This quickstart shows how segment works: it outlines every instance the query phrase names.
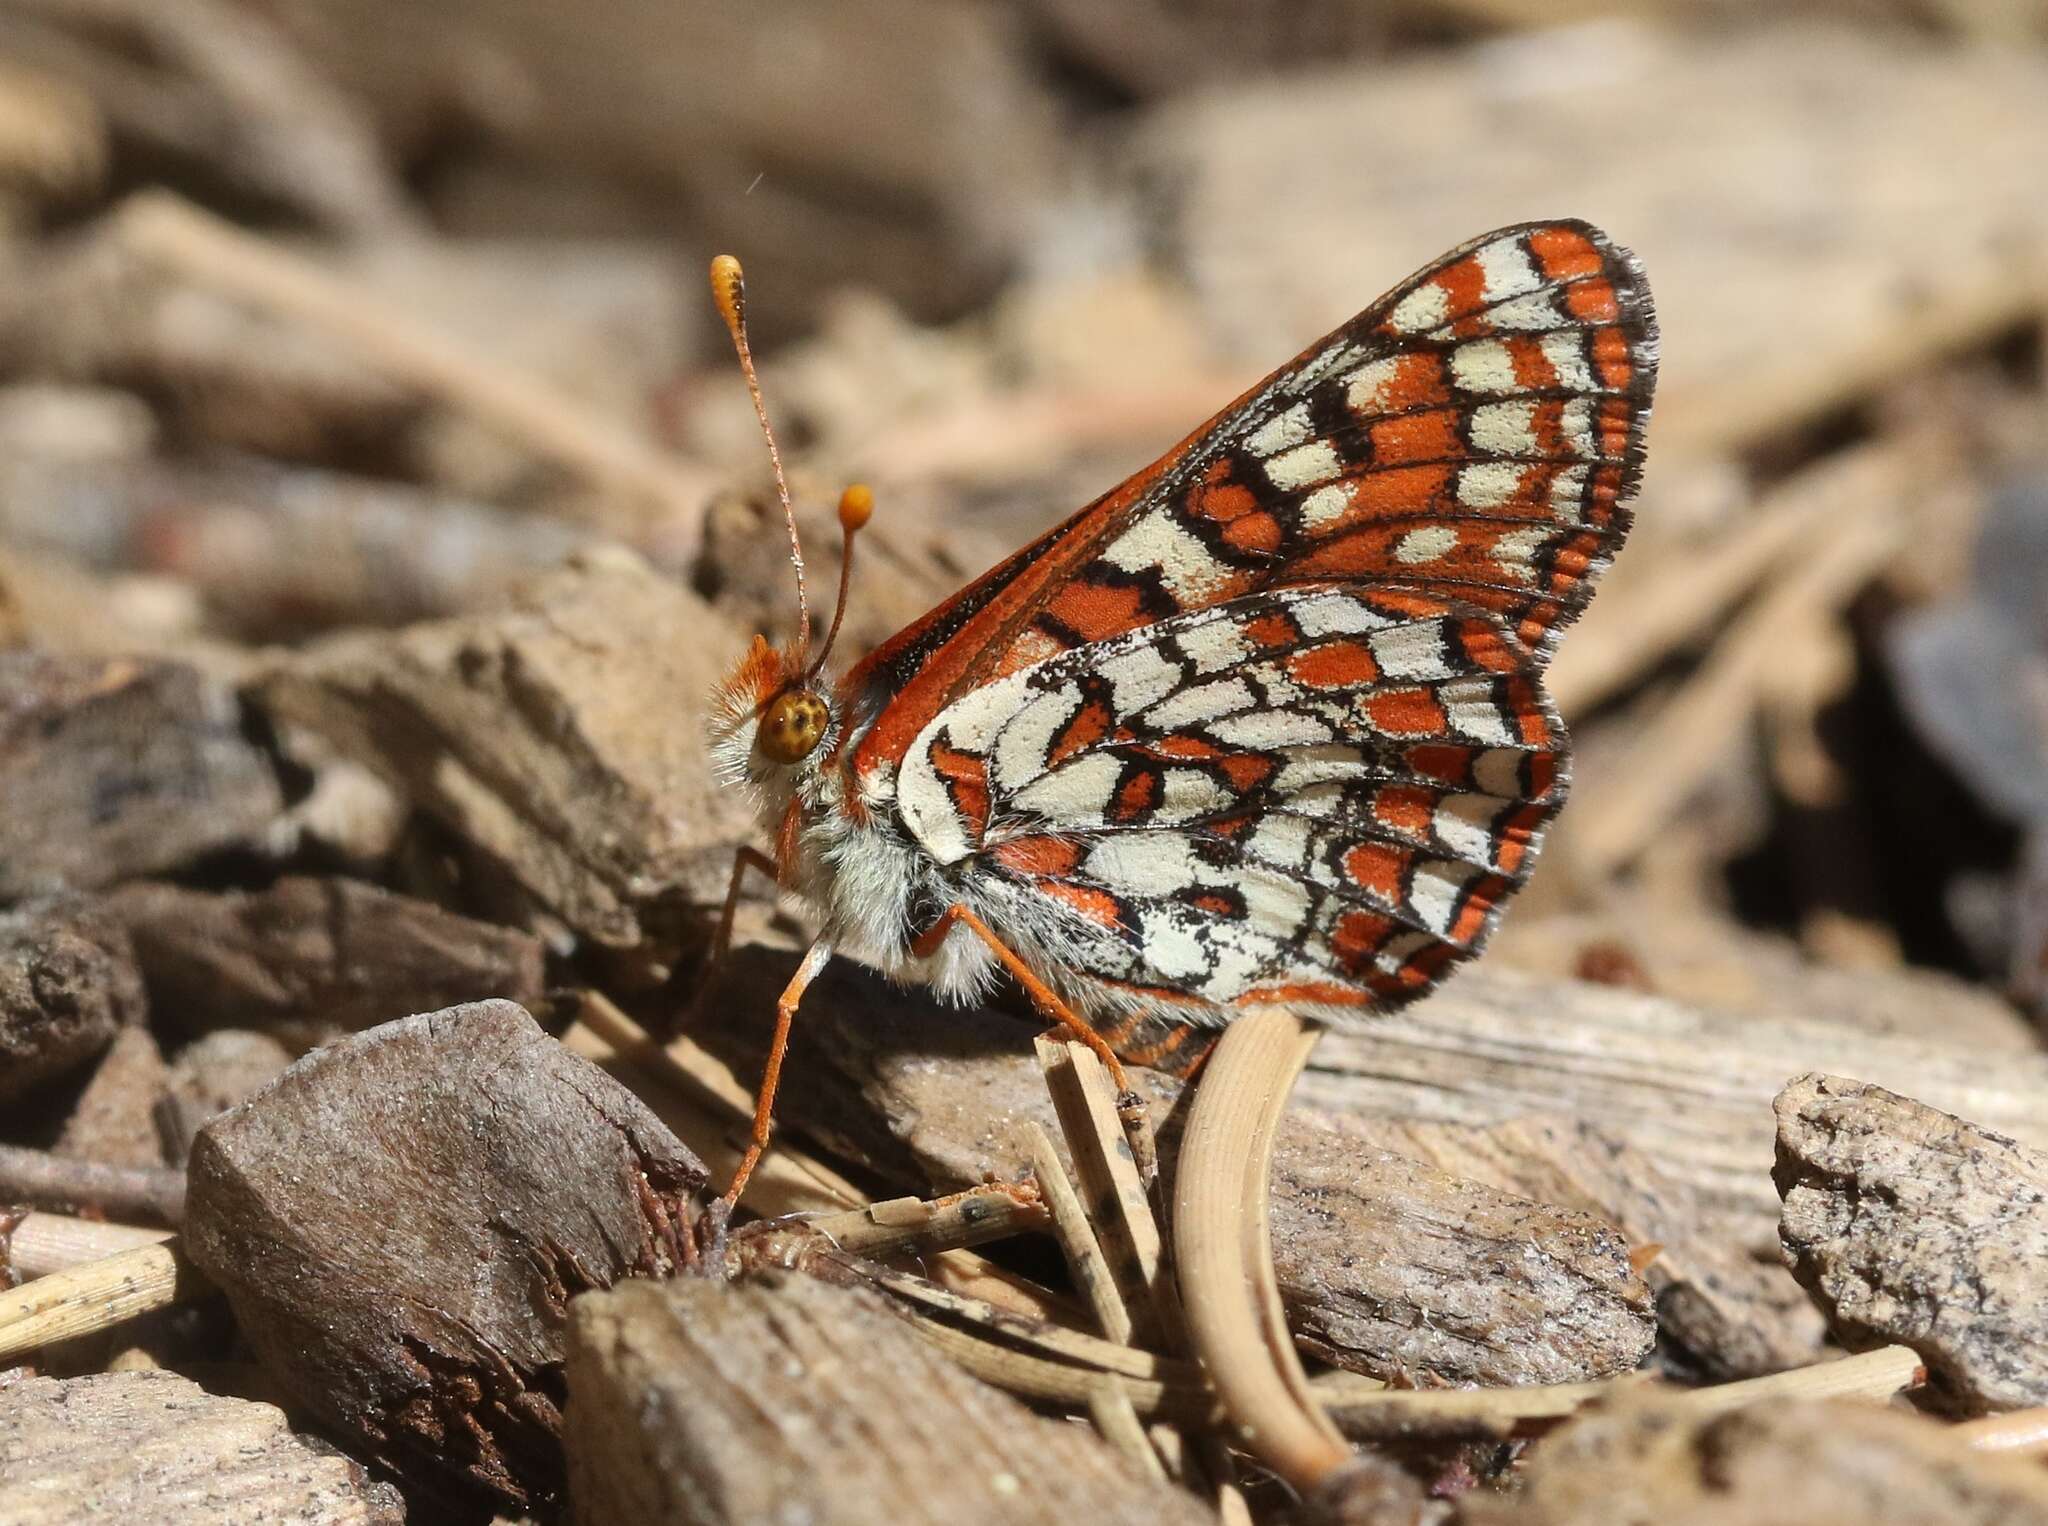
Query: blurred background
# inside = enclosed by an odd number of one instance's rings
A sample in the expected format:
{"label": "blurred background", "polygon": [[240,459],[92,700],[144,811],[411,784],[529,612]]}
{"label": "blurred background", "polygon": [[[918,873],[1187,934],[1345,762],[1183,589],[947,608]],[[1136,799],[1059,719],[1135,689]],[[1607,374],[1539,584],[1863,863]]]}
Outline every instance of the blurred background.
{"label": "blurred background", "polygon": [[[139,655],[186,664],[272,758],[286,820],[135,854],[50,848],[18,816],[0,860],[0,899],[166,871],[240,884],[310,863],[419,888],[400,809],[301,810],[330,780],[264,705],[263,674],[349,634],[497,611],[531,575],[598,547],[624,548],[703,598],[705,682],[755,627],[786,634],[793,604],[760,442],[701,274],[715,251],[743,257],[762,369],[823,583],[835,570],[831,507],[849,477],[871,481],[882,504],[853,602],[852,637],[875,641],[1168,445],[1241,388],[1451,244],[1525,217],[1587,217],[1644,257],[1664,326],[1662,378],[1635,538],[1552,671],[1580,743],[1575,797],[1498,957],[1730,1005],[1828,1007],[1830,981],[1895,971],[1904,1000],[1856,998],[1861,1022],[1933,1023],[2020,1043],[1988,1004],[1966,1023],[1954,976],[2048,1016],[2048,452],[2041,378],[2048,274],[2048,6],[2026,0],[1513,4],[1506,0],[788,0],[768,7],[647,0],[0,0],[0,643],[41,660]],[[682,683],[632,699],[694,737],[702,694]]]}

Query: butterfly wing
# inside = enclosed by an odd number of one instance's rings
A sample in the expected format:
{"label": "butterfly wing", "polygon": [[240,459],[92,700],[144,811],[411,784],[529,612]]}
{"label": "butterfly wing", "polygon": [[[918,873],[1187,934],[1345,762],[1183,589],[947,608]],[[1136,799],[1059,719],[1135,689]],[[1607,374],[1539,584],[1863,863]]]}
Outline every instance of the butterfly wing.
{"label": "butterfly wing", "polygon": [[1446,255],[1259,384],[1155,463],[1018,553],[870,655],[843,682],[844,697],[873,714],[849,761],[859,774],[896,765],[936,714],[972,690],[1074,648],[1262,591],[1291,585],[1404,583],[1493,612],[1542,665],[1557,632],[1584,604],[1629,527],[1626,503],[1639,474],[1656,365],[1656,330],[1647,284],[1635,257],[1586,224],[1564,220],[1503,228]]}
{"label": "butterfly wing", "polygon": [[932,858],[974,872],[980,897],[1003,907],[1003,926],[1043,950],[1091,1017],[1174,1016],[1199,1025],[1247,1003],[1286,1001],[1333,1016],[1394,1005],[1425,990],[1452,959],[1475,952],[1529,866],[1540,831],[1564,799],[1564,732],[1542,694],[1532,653],[1488,609],[1421,590],[1306,587],[1257,594],[1075,649],[963,696],[916,739],[899,778],[898,813]]}

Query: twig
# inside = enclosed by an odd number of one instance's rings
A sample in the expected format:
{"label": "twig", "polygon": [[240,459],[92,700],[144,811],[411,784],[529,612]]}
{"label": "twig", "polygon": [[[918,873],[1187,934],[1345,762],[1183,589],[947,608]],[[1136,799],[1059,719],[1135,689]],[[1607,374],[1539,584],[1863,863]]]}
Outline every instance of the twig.
{"label": "twig", "polygon": [[1284,1321],[1272,1265],[1269,1233],[1269,1186],[1274,1134],[1294,1083],[1317,1034],[1287,1008],[1262,1007],[1239,1018],[1226,1028],[1195,1091],[1181,1147],[1174,1214],[1174,1237],[1192,1345],[1215,1384],[1223,1406],[1245,1447],[1295,1488],[1306,1494],[1348,1461],[1351,1453],[1311,1392]]}
{"label": "twig", "polygon": [[0,1294],[0,1363],[45,1345],[115,1326],[146,1313],[202,1296],[211,1287],[173,1241],[139,1247],[43,1277]]}
{"label": "twig", "polygon": [[1889,441],[1860,447],[1787,481],[1762,501],[1742,524],[1711,545],[1668,555],[1654,571],[1665,574],[1616,588],[1602,597],[1546,674],[1546,682],[1558,706],[1568,715],[1584,713],[1705,632],[1730,607],[1782,567],[1804,559],[1827,537],[1838,535],[1844,525],[1896,498],[1912,468],[1906,447]]}
{"label": "twig", "polygon": [[1541,1429],[1631,1388],[1668,1393],[1675,1403],[1703,1412],[1721,1412],[1776,1398],[1857,1398],[1879,1402],[1925,1381],[1924,1365],[1910,1348],[1892,1346],[1768,1376],[1699,1389],[1673,1390],[1635,1373],[1607,1381],[1503,1389],[1396,1391],[1346,1372],[1314,1379],[1308,1386],[1345,1434],[1358,1440],[1480,1438],[1503,1439]]}
{"label": "twig", "polygon": [[1123,1345],[1132,1341],[1133,1320],[1092,1225],[1044,1129],[1034,1121],[1027,1126],[1026,1137],[1042,1198],[1050,1213],[1053,1232],[1061,1246],[1071,1275],[1086,1299],[1105,1338]]}
{"label": "twig", "polygon": [[806,1221],[845,1252],[876,1258],[920,1256],[1048,1229],[1053,1221],[1046,1204],[1025,1186],[996,1183],[929,1200],[904,1197]]}
{"label": "twig", "polygon": [[182,1218],[185,1190],[184,1173],[167,1168],[118,1166],[9,1145],[0,1145],[0,1202],[21,1201],[41,1205],[91,1206],[120,1218],[147,1217],[175,1226]]}
{"label": "twig", "polygon": [[173,1230],[108,1223],[47,1212],[29,1212],[8,1232],[0,1228],[0,1275],[10,1270],[23,1280],[31,1280],[145,1245],[160,1243],[174,1236]]}
{"label": "twig", "polygon": [[1847,527],[1806,562],[1787,572],[1719,643],[1690,683],[1641,730],[1625,755],[1610,764],[1601,783],[1582,786],[1588,796],[1598,792],[1602,809],[1576,822],[1576,861],[1594,883],[1604,880],[1642,849],[1720,764],[1732,739],[1741,735],[1764,674],[1782,648],[1787,627],[1842,602],[1887,562],[1905,541],[1907,525],[1898,513],[1873,513]]}
{"label": "twig", "polygon": [[193,281],[318,330],[382,374],[477,417],[517,442],[600,487],[659,506],[664,536],[685,549],[701,530],[701,517],[713,485],[709,477],[544,380],[471,351],[450,336],[296,254],[248,234],[164,192],[137,193],[118,213],[117,236],[129,248]]}

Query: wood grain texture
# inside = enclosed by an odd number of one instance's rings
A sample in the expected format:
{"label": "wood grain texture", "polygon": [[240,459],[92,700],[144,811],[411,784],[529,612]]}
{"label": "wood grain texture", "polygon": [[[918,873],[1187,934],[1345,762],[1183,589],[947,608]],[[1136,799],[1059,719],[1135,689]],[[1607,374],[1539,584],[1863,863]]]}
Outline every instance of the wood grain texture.
{"label": "wood grain texture", "polygon": [[966,1374],[918,1338],[877,1296],[796,1276],[773,1276],[737,1286],[687,1278],[660,1285],[638,1282],[577,1299],[570,1314],[568,1442],[575,1519],[589,1526],[626,1520],[653,1526],[740,1526],[759,1521],[808,1521],[843,1526],[945,1526],[969,1520],[1047,1526],[1076,1523],[1194,1523],[1211,1517],[1190,1495],[1144,1476],[1086,1428],[1049,1419]]}

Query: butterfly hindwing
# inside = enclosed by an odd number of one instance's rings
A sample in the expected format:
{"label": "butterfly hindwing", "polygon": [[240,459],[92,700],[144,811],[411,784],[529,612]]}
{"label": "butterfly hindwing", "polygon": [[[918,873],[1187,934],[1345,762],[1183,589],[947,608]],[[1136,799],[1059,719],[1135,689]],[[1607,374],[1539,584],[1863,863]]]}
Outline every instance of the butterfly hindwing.
{"label": "butterfly hindwing", "polygon": [[1531,654],[1490,612],[1420,589],[1323,587],[1261,593],[1078,648],[964,696],[934,719],[909,750],[898,783],[898,812],[933,859],[991,874],[1029,927],[1055,912],[1070,974],[1100,985],[1095,1009],[1185,1010],[1191,1022],[1215,1021],[1219,1008],[1282,999],[1324,1009],[1390,1005],[1422,990],[1451,958],[1477,951],[1503,901],[1525,874],[1540,830],[1563,799],[1562,730],[1541,695]]}

